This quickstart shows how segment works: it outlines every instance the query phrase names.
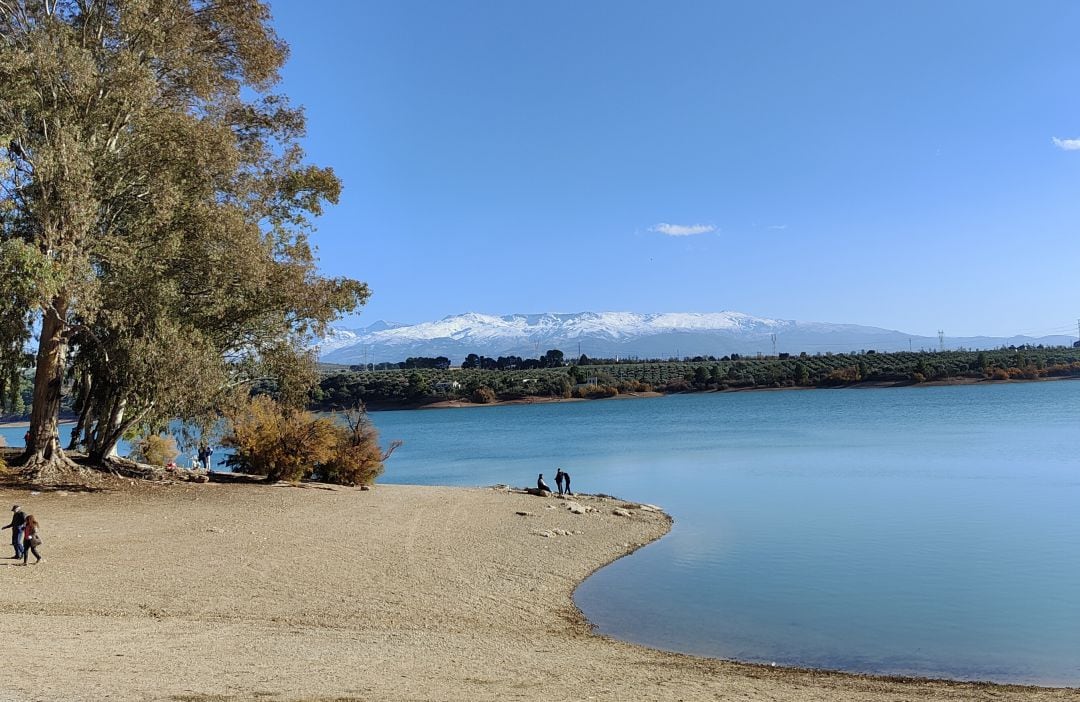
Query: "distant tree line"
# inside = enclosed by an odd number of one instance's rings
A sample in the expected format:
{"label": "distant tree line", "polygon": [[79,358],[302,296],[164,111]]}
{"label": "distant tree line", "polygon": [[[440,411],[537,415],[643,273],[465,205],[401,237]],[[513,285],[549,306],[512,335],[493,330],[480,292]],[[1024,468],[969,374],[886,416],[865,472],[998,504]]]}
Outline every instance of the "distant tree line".
{"label": "distant tree line", "polygon": [[843,387],[861,383],[904,385],[956,379],[988,381],[1080,376],[1080,348],[1054,347],[1015,347],[999,350],[883,353],[870,350],[847,354],[787,354],[749,358],[732,355],[718,358],[699,357],[670,361],[604,363],[583,357],[568,365],[539,365],[560,358],[550,352],[540,359],[526,359],[526,365],[477,356],[459,368],[368,371],[325,371],[313,399],[316,407],[347,406],[359,400],[373,405],[418,404],[447,399],[482,403],[531,397],[572,397],[593,398],[652,391],[668,393],[787,387]]}

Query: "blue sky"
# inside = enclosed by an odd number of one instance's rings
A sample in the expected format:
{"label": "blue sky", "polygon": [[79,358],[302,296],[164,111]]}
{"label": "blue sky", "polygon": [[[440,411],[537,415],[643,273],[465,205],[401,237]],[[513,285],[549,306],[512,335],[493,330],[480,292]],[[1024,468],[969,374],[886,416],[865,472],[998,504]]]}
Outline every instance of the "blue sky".
{"label": "blue sky", "polygon": [[273,0],[275,27],[292,49],[280,89],[308,110],[310,159],[335,169],[346,186],[340,203],[319,220],[316,239],[324,272],[366,280],[375,292],[367,307],[344,325],[364,325],[381,319],[413,323],[464,312],[737,311],[777,318],[869,324],[929,335],[1075,333],[1080,310],[1080,147],[1080,95],[1079,4],[1071,2],[669,2],[393,0],[336,3]]}

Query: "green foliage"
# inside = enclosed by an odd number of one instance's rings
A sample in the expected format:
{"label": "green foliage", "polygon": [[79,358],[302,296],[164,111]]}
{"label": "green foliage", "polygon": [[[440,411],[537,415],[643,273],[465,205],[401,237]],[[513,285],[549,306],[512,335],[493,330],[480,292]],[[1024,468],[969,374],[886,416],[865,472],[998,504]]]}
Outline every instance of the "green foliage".
{"label": "green foliage", "polygon": [[431,388],[427,380],[419,372],[411,372],[408,377],[408,382],[406,390],[407,396],[411,399],[416,399],[421,398],[431,393]]}
{"label": "green foliage", "polygon": [[[657,362],[631,362],[524,370],[438,369],[328,372],[319,383],[324,407],[348,405],[356,401],[390,405],[416,401],[409,388],[424,383],[433,388],[441,382],[446,388],[457,382],[461,389],[450,389],[439,395],[468,399],[482,386],[495,395],[492,399],[484,390],[484,402],[519,397],[569,397],[573,386],[597,378],[597,384],[615,388],[620,392],[642,392],[656,388],[666,393],[735,388],[805,386],[836,387],[862,382],[903,384],[957,378],[978,379],[1002,376],[1007,378],[1080,376],[1080,348],[1029,348],[1023,350],[1024,365],[1016,366],[1017,350],[1011,349],[971,352],[963,351],[801,355],[797,357]],[[422,380],[410,379],[413,372]]]}
{"label": "green foliage", "polygon": [[175,438],[171,436],[155,435],[148,435],[140,440],[136,445],[133,457],[137,460],[151,465],[164,466],[174,461],[179,454],[179,452]]}
{"label": "green foliage", "polygon": [[273,29],[267,4],[258,0],[180,0],[162,3],[57,1],[24,3],[0,11],[0,135],[7,157],[0,165],[0,246],[0,396],[11,387],[12,357],[20,353],[34,310],[41,321],[34,402],[40,411],[30,431],[35,450],[56,457],[54,421],[72,357],[82,413],[78,434],[92,456],[103,456],[129,429],[152,429],[173,418],[209,418],[229,389],[271,376],[281,401],[304,405],[314,375],[305,369],[304,342],[333,319],[363,303],[369,292],[360,281],[319,276],[309,236],[313,219],[340,196],[340,183],[332,170],[306,163],[300,144],[305,128],[303,113],[272,91],[288,50]]}

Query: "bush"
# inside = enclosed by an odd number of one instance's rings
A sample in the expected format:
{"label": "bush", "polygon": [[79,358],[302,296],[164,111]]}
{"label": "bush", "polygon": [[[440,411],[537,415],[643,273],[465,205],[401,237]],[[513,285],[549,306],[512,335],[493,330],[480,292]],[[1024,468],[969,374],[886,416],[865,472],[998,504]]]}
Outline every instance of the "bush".
{"label": "bush", "polygon": [[150,435],[141,439],[136,445],[132,456],[135,460],[152,465],[164,466],[174,461],[180,452],[173,436]]}
{"label": "bush", "polygon": [[820,384],[832,386],[849,384],[854,383],[859,381],[861,377],[857,366],[850,366],[832,370]]}
{"label": "bush", "polygon": [[677,378],[669,381],[660,387],[660,391],[667,393],[675,393],[688,392],[693,389],[690,383],[686,380],[682,378]]}
{"label": "bush", "polygon": [[332,457],[318,468],[318,476],[326,482],[349,485],[371,485],[383,471],[384,467],[383,463],[398,446],[403,445],[401,441],[393,441],[385,455],[378,446],[378,432],[371,423],[362,405],[358,405],[343,416],[348,429],[339,433]]}
{"label": "bush", "polygon": [[401,442],[395,442],[385,454],[378,448],[378,432],[368,421],[362,405],[345,414],[345,426],[331,419],[282,406],[268,396],[262,395],[250,399],[228,417],[232,431],[222,442],[236,451],[227,461],[228,465],[242,472],[265,476],[270,480],[298,481],[305,478],[317,477],[327,482],[351,485],[371,484],[383,472],[383,462]]}
{"label": "bush", "polygon": [[492,389],[486,386],[479,386],[471,393],[470,398],[471,402],[479,404],[488,404],[496,401],[496,394]]}
{"label": "bush", "polygon": [[579,398],[594,399],[612,397],[618,394],[618,390],[615,386],[601,385],[584,385],[573,388],[573,396]]}

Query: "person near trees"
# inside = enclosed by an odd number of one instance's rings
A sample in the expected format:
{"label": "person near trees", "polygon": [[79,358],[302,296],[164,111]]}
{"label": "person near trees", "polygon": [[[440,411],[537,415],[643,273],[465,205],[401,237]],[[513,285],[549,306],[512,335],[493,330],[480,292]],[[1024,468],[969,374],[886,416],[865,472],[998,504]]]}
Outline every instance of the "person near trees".
{"label": "person near trees", "polygon": [[23,561],[23,565],[27,564],[29,552],[32,552],[36,559],[35,563],[41,562],[42,558],[37,549],[41,542],[38,523],[36,519],[33,515],[27,515],[23,529],[23,549],[22,553]]}
{"label": "person near trees", "polygon": [[25,514],[17,504],[12,507],[13,516],[10,524],[4,526],[0,529],[12,529],[12,544],[16,553],[12,558],[18,559],[24,557],[23,544],[23,531],[26,518]]}
{"label": "person near trees", "polygon": [[208,473],[211,472],[211,458],[214,450],[208,445],[203,445],[199,450],[199,459],[202,466]]}

